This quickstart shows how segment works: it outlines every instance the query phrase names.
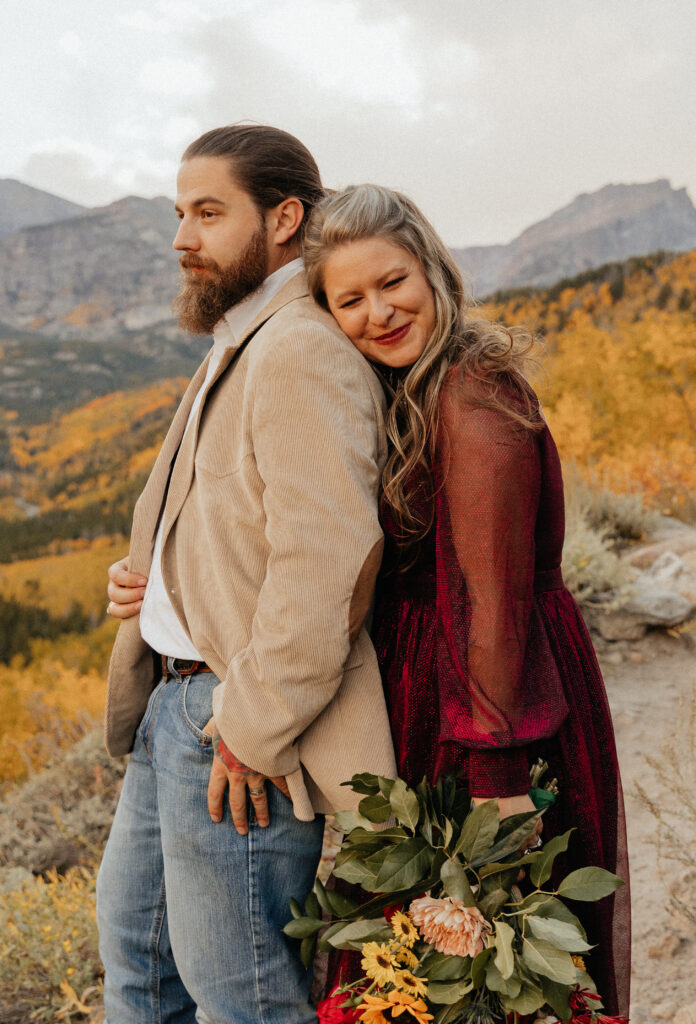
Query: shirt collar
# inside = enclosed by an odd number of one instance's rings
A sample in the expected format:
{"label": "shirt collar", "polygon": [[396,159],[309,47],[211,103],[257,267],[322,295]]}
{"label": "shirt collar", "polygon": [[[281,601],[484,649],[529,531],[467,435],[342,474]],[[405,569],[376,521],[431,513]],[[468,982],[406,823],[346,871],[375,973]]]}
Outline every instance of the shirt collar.
{"label": "shirt collar", "polygon": [[226,312],[213,330],[214,350],[221,354],[225,348],[236,347],[245,330],[259,314],[280,291],[289,280],[303,270],[303,262],[301,258],[297,258],[275,271],[266,278],[260,287]]}

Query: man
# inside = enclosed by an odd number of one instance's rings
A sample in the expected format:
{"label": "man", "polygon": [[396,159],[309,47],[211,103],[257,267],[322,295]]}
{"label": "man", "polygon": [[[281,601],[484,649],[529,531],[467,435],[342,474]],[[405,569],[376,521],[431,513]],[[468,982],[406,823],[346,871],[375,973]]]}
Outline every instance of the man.
{"label": "man", "polygon": [[[175,303],[183,329],[214,336],[214,346],[189,385],[135,511],[129,557],[112,568],[111,596],[143,598],[141,614],[121,622],[111,662],[106,717],[107,747],[114,756],[133,750],[97,885],[107,1024],[198,1021],[213,1024],[300,1024],[315,1019],[296,943],[282,935],[290,897],[301,899],[311,886],[322,847],[322,813],[352,805],[353,795],[339,784],[358,770],[394,775],[393,752],[376,659],[363,624],[382,552],[376,505],[380,469],[385,453],[382,392],[368,364],[308,296],[299,255],[303,224],[322,191],[316,164],[293,136],[265,126],[233,126],[209,132],[187,148],[179,171],[176,210],[181,223],[173,245],[180,252],[185,284]],[[123,618],[124,605],[110,603],[111,613]]]}

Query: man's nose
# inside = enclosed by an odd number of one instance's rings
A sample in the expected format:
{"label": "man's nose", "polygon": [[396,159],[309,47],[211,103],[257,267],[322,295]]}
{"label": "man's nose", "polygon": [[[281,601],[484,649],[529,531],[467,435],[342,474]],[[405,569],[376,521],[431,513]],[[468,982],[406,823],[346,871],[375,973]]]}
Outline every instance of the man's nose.
{"label": "man's nose", "polygon": [[394,307],[381,296],[376,296],[369,301],[369,318],[372,324],[376,326],[382,326],[387,325],[394,312]]}
{"label": "man's nose", "polygon": [[194,226],[184,217],[180,220],[178,229],[173,242],[173,249],[179,251],[197,251],[200,247],[200,240]]}

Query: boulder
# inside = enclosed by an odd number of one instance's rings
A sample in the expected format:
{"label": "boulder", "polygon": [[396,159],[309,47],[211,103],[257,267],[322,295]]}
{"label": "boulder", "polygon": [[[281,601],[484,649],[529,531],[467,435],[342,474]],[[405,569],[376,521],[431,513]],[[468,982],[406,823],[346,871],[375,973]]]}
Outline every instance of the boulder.
{"label": "boulder", "polygon": [[658,586],[666,587],[679,593],[696,606],[696,569],[691,567],[686,561],[673,551],[666,551],[659,556],[645,575],[653,579]]}
{"label": "boulder", "polygon": [[626,553],[623,557],[628,564],[639,569],[645,569],[651,567],[659,557],[668,552],[683,556],[687,554],[696,554],[696,530],[685,526],[682,530],[676,531],[670,536],[658,542],[632,549]]}
{"label": "boulder", "polygon": [[633,641],[642,639],[647,631],[647,625],[641,618],[624,611],[615,611],[598,616],[595,621],[599,634],[606,640],[612,642],[625,640]]}
{"label": "boulder", "polygon": [[623,606],[621,611],[634,616],[646,625],[667,628],[675,626],[689,618],[694,610],[694,603],[677,591],[660,586],[650,574],[644,572],[633,584],[631,597]]}

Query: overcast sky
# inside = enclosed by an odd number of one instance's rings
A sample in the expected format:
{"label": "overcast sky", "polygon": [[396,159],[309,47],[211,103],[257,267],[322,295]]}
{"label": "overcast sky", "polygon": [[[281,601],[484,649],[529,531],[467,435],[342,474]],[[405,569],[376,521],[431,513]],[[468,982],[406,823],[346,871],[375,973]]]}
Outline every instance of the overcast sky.
{"label": "overcast sky", "polygon": [[298,135],[315,154],[328,186],[373,180],[403,189],[421,204],[451,246],[505,242],[578,195],[612,182],[642,182],[665,176],[696,199],[696,58],[696,4],[691,0],[391,0],[20,0],[0,0],[0,86],[4,109],[0,127],[0,177],[13,177],[87,205],[99,205],[128,194],[172,196],[180,152],[189,141],[211,127],[245,119],[274,124]]}

